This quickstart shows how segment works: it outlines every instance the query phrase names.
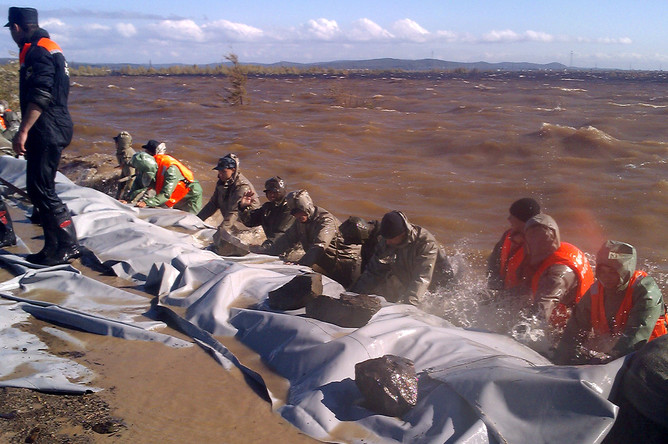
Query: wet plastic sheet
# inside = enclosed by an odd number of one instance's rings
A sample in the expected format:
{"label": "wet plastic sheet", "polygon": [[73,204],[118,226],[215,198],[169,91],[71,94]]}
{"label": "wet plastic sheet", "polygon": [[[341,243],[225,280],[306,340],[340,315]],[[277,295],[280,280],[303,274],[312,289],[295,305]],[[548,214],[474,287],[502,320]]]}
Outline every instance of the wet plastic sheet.
{"label": "wet plastic sheet", "polygon": [[[602,366],[556,367],[533,351],[505,336],[453,327],[448,322],[407,305],[385,304],[366,326],[354,330],[303,317],[303,310],[287,313],[269,311],[266,302],[268,292],[283,285],[305,268],[285,265],[267,256],[249,255],[241,259],[223,258],[201,249],[195,235],[208,228],[195,217],[173,210],[140,210],[125,206],[98,192],[76,186],[64,180],[56,188],[75,215],[74,222],[81,241],[101,264],[161,295],[157,313],[176,322],[182,330],[207,349],[226,367],[235,365],[262,385],[264,376],[248,369],[215,338],[232,335],[258,353],[269,367],[290,382],[288,396],[268,391],[277,412],[305,433],[317,439],[332,442],[511,442],[515,443],[566,442],[598,443],[613,424],[616,408],[607,399],[622,360]],[[419,404],[401,419],[378,415],[359,406],[360,394],[353,381],[355,363],[392,353],[412,360],[419,375]],[[41,271],[69,296],[56,308],[87,314],[89,319],[129,323],[117,314],[127,309],[141,311],[132,300],[110,302],[105,299],[80,301],[78,296],[89,295],[93,286],[70,270]],[[339,284],[324,278],[324,294],[337,297],[343,290]],[[25,285],[33,285],[36,277],[30,271],[18,278]],[[0,157],[0,170],[5,178],[4,168],[16,168],[16,160],[9,158],[9,166]],[[3,260],[20,271],[21,264],[6,255]],[[162,227],[178,227],[178,233]],[[4,283],[10,289],[17,282]]]}

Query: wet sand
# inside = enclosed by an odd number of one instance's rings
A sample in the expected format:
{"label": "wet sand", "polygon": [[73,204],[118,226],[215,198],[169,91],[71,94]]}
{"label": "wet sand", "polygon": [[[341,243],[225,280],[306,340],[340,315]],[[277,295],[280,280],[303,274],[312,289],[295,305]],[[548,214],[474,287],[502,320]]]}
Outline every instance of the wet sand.
{"label": "wet sand", "polygon": [[[72,358],[92,370],[96,376],[91,385],[104,389],[96,393],[78,397],[40,394],[25,389],[7,389],[0,393],[4,405],[0,409],[0,442],[23,442],[33,434],[34,442],[127,442],[140,443],[163,442],[168,443],[199,442],[254,443],[264,442],[291,443],[317,442],[303,434],[273,411],[270,403],[250,387],[239,370],[227,371],[198,346],[177,349],[156,343],[126,340],[91,334],[60,327],[75,339],[67,342],[41,330],[50,324],[31,318],[30,324],[21,327],[39,336],[53,354]],[[30,225],[20,209],[10,206],[16,233],[33,252],[42,246],[41,227]],[[79,259],[72,264],[84,274],[119,288],[150,297],[138,290],[133,282],[106,275],[83,265]],[[91,427],[106,420],[121,425],[112,429],[112,434],[98,433]],[[168,328],[160,331],[185,339],[184,335]],[[22,255],[25,250],[17,246],[7,250]],[[234,352],[243,352],[240,344]],[[21,419],[23,427],[16,430]]]}

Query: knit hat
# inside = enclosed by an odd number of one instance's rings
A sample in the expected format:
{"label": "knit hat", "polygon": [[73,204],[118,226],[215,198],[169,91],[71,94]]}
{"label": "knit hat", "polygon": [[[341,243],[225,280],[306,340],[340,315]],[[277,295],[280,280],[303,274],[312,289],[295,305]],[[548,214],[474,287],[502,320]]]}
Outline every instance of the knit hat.
{"label": "knit hat", "polygon": [[531,198],[523,198],[514,202],[510,207],[509,212],[510,214],[523,222],[527,221],[534,216],[540,213],[540,206],[537,201]]}
{"label": "knit hat", "polygon": [[387,212],[383,217],[381,223],[380,232],[381,236],[387,239],[395,238],[405,232],[407,229],[404,219],[400,212],[396,211]]}

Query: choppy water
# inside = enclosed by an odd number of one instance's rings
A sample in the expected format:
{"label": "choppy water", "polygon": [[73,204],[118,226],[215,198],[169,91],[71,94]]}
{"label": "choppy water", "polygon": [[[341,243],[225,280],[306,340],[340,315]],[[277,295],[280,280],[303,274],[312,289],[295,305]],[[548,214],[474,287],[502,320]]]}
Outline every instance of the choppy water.
{"label": "choppy water", "polygon": [[226,79],[191,77],[133,78],[129,77],[77,78],[71,92],[70,103],[76,127],[70,154],[114,153],[113,136],[123,129],[132,133],[136,150],[151,137],[166,142],[169,151],[192,168],[209,196],[217,179],[212,168],[217,158],[231,151],[240,155],[242,172],[260,189],[268,176],[281,175],[292,189],[307,188],[316,202],[343,220],[352,214],[377,219],[390,209],[402,209],[413,222],[431,230],[468,275],[455,297],[435,299],[433,310],[454,319],[459,325],[480,326],[495,309],[472,297],[484,288],[483,269],[485,258],[506,227],[507,207],[518,198],[531,195],[558,221],[563,239],[593,255],[607,237],[635,244],[642,264],[666,290],[668,189],[665,159],[668,148],[668,83],[591,80],[484,79],[480,81],[388,78],[380,79],[248,79],[249,105],[233,108],[224,103]]}

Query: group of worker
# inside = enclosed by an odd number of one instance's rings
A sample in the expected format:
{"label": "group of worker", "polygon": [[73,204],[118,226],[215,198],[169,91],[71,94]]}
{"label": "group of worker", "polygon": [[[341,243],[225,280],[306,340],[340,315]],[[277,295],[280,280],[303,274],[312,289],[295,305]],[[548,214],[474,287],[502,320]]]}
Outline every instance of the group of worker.
{"label": "group of worker", "polygon": [[572,244],[561,241],[558,225],[551,216],[541,212],[538,202],[530,198],[522,198],[510,206],[508,219],[510,226],[495,247],[488,261],[488,287],[506,294],[524,299],[524,305],[535,314],[546,321],[554,333],[557,343],[552,360],[558,364],[576,364],[605,362],[633,352],[649,341],[667,333],[668,319],[662,294],[654,279],[644,271],[636,270],[637,256],[635,248],[627,243],[611,240],[605,242],[596,255],[595,273],[582,251]]}
{"label": "group of worker", "polygon": [[[165,143],[152,140],[142,146],[144,152],[135,153],[131,146],[132,137],[125,131],[115,136],[117,158],[122,169],[122,176],[117,195],[120,200],[141,207],[169,207],[189,211],[205,221],[218,210],[223,217],[213,238],[214,248],[241,228],[261,226],[267,238],[261,245],[249,247],[252,252],[281,256],[300,246],[304,252],[296,263],[311,267],[357,293],[374,293],[383,295],[390,301],[417,303],[429,288],[446,283],[452,276],[452,270],[446,256],[432,234],[425,229],[409,222],[405,215],[398,211],[387,212],[381,221],[367,222],[360,218],[352,217],[343,224],[327,210],[315,205],[307,190],[298,190],[287,193],[286,181],[276,175],[265,182],[264,192],[268,202],[261,205],[254,186],[241,172],[239,158],[233,152],[221,157],[214,168],[218,179],[212,196],[202,208],[202,189],[190,170],[167,153]],[[135,179],[129,184],[129,177]]]}
{"label": "group of worker", "polygon": [[[178,161],[165,153],[165,144],[152,140],[143,146],[145,153],[129,153],[131,138],[126,131],[116,136],[118,158],[126,173],[135,177],[124,201],[132,201],[149,187],[155,188],[155,195],[146,195],[134,203],[138,206],[181,208],[196,214],[204,221],[219,210],[223,218],[214,237],[214,246],[241,225],[248,227],[262,226],[268,239],[261,245],[249,249],[254,252],[280,256],[300,245],[305,252],[296,263],[308,266],[335,280],[352,292],[378,294],[393,302],[405,302],[418,305],[428,289],[447,284],[454,276],[447,258],[432,234],[425,228],[412,224],[401,211],[389,211],[380,222],[351,217],[342,224],[332,213],[314,203],[307,190],[287,191],[285,180],[277,176],[266,180],[264,190],[268,202],[261,205],[252,183],[241,173],[239,157],[232,153],[220,158],[216,166],[218,179],[214,193],[206,205],[201,207],[201,188],[190,171]],[[653,278],[636,269],[637,256],[634,246],[616,241],[607,241],[598,253],[595,274],[584,253],[574,245],[561,241],[559,227],[554,219],[541,211],[539,203],[532,198],[522,198],[510,205],[508,218],[510,226],[493,250],[488,262],[488,284],[490,289],[521,299],[529,314],[545,320],[557,343],[553,358],[558,363],[602,362],[628,354],[649,340],[666,333],[666,317],[663,297]]]}

